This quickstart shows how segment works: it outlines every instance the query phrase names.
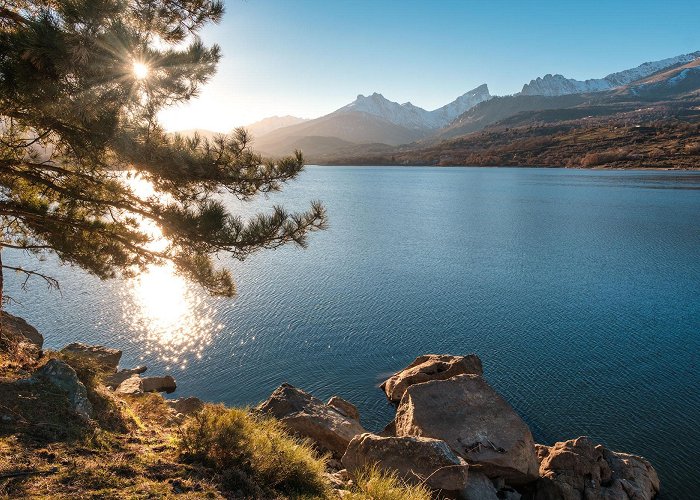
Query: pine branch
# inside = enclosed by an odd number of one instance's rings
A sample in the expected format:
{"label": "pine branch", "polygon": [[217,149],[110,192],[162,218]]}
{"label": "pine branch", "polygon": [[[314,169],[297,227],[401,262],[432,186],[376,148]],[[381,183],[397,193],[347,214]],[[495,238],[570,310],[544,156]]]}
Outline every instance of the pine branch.
{"label": "pine branch", "polygon": [[1,268],[25,274],[26,276],[24,281],[21,286],[22,290],[26,290],[28,282],[31,277],[38,277],[44,280],[47,284],[49,289],[53,289],[60,290],[60,288],[58,280],[50,276],[44,274],[35,270],[27,270],[21,267],[8,266],[3,264]]}

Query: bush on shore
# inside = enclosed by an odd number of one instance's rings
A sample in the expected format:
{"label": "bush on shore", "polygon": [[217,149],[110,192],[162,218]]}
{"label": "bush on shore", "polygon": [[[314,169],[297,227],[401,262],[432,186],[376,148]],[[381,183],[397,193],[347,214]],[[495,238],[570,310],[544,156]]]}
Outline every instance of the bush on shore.
{"label": "bush on shore", "polygon": [[[322,498],[328,496],[330,487],[325,477],[326,457],[318,455],[308,442],[293,437],[287,434],[277,420],[253,416],[244,409],[227,408],[222,405],[206,405],[204,409],[188,421],[181,431],[178,445],[183,457],[209,465],[221,471],[230,487],[243,490],[247,493],[262,497],[275,492],[287,495]],[[268,488],[269,492],[261,491],[261,488]]]}

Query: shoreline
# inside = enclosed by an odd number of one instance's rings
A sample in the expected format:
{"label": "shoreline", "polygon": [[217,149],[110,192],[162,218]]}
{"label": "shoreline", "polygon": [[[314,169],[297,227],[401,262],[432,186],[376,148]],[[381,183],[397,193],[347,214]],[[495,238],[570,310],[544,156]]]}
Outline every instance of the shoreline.
{"label": "shoreline", "polygon": [[593,171],[621,171],[642,172],[647,171],[652,172],[656,171],[669,172],[700,172],[700,167],[677,168],[673,167],[633,167],[629,168],[621,167],[577,167],[555,166],[508,165],[451,165],[407,164],[354,164],[324,163],[321,162],[317,163],[309,163],[304,167],[386,167],[409,168],[458,168],[511,169],[527,169],[570,170]]}
{"label": "shoreline", "polygon": [[[228,453],[244,453],[243,461],[301,461],[315,471],[314,487],[325,494],[313,498],[341,500],[354,491],[370,467],[376,479],[397,478],[407,494],[423,487],[420,499],[455,498],[461,500],[549,500],[595,494],[597,498],[651,500],[658,497],[661,482],[652,464],[641,456],[611,450],[583,435],[548,445],[536,443],[530,429],[515,410],[485,379],[481,359],[476,355],[425,354],[392,375],[379,387],[396,410],[395,417],[382,432],[370,433],[362,426],[356,405],[335,394],[326,403],[299,388],[283,383],[264,401],[253,407],[239,408],[209,403],[191,395],[168,401],[159,393],[176,391],[173,377],[140,377],[147,367],[124,368],[120,365],[121,349],[73,342],[59,351],[43,351],[43,335],[22,319],[3,312],[3,333],[13,338],[13,345],[30,353],[26,366],[9,379],[4,372],[0,382],[6,395],[0,427],[19,437],[42,425],[45,401],[51,395],[52,419],[79,435],[92,427],[109,434],[113,444],[92,450],[102,458],[84,465],[87,478],[76,494],[94,489],[93,469],[118,452],[134,453],[132,445],[149,446],[152,454],[168,461],[175,473],[190,460],[209,455],[200,465],[238,468],[239,461],[222,460],[217,440],[242,449]],[[257,456],[261,452],[235,437],[240,425],[268,440],[274,432],[277,445]],[[47,468],[42,438],[38,446],[20,441],[9,447]],[[55,439],[67,458],[79,452],[69,440]],[[168,479],[176,494],[202,487]],[[227,497],[227,484],[211,481],[207,487]],[[141,420],[157,431],[157,439],[143,437]],[[152,474],[150,462],[139,463],[140,475]],[[156,480],[140,488],[160,488],[163,479]],[[301,447],[304,451],[286,454],[284,447]],[[180,452],[168,452],[168,441],[173,441]],[[256,489],[269,487],[262,475]],[[61,474],[76,474],[75,465]],[[22,395],[29,390],[36,394],[32,399]],[[294,493],[284,488],[277,493]],[[48,476],[62,469],[56,466]],[[231,427],[231,418],[240,423]],[[268,498],[256,494],[250,498]]]}

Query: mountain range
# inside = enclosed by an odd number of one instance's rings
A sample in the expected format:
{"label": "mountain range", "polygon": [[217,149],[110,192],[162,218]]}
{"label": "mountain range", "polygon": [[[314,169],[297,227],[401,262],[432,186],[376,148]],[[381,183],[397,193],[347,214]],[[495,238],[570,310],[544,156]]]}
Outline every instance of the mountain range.
{"label": "mountain range", "polygon": [[491,96],[487,84],[482,84],[441,107],[430,111],[408,102],[402,104],[390,100],[378,93],[360,95],[352,102],[324,116],[309,120],[289,116],[268,118],[247,127],[254,137],[254,148],[268,156],[285,155],[296,149],[302,150],[309,163],[361,162],[365,160],[383,163],[392,162],[391,158],[401,158],[402,163],[410,163],[410,151],[416,158],[437,163],[444,161],[444,155],[430,156],[426,151],[438,152],[446,142],[487,131],[525,127],[539,127],[576,121],[582,126],[597,120],[639,120],[641,110],[646,110],[646,116],[674,118],[665,111],[684,109],[683,102],[690,111],[700,93],[700,51],[642,64],[642,65],[605,76],[581,81],[551,73],[524,84],[520,93],[507,96]]}
{"label": "mountain range", "polygon": [[700,51],[653,62],[647,62],[634,68],[610,74],[603,78],[581,81],[567,78],[559,74],[548,74],[543,77],[533,80],[529,83],[524,85],[520,95],[533,95],[556,96],[604,91],[624,86],[643,79],[653,74],[670,67],[686,64],[700,57]]}
{"label": "mountain range", "polygon": [[312,156],[333,151],[341,151],[362,144],[382,144],[392,146],[408,143],[430,136],[436,131],[448,125],[456,118],[476,105],[491,98],[487,85],[484,84],[458,97],[453,101],[435,110],[428,111],[409,102],[401,104],[389,100],[377,92],[368,96],[360,95],[351,103],[325,116],[286,127],[279,128],[269,133],[255,137],[255,148],[263,152],[272,155],[284,154],[296,149],[301,149]]}

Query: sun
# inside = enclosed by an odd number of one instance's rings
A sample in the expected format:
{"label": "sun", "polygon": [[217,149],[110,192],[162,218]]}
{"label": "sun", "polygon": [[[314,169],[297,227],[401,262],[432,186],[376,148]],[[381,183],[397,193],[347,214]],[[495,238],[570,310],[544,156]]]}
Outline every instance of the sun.
{"label": "sun", "polygon": [[135,61],[133,64],[133,71],[134,77],[138,80],[142,80],[148,77],[149,72],[149,68],[146,64],[141,62]]}

